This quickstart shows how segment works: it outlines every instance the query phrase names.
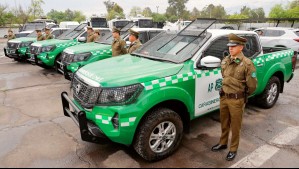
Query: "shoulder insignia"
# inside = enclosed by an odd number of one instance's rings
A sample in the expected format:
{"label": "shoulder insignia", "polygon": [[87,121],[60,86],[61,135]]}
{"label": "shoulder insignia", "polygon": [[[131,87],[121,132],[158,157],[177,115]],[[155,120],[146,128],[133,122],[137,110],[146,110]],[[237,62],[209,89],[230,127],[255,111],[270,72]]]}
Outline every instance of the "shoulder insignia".
{"label": "shoulder insignia", "polygon": [[256,72],[252,72],[251,76],[254,78],[256,78]]}

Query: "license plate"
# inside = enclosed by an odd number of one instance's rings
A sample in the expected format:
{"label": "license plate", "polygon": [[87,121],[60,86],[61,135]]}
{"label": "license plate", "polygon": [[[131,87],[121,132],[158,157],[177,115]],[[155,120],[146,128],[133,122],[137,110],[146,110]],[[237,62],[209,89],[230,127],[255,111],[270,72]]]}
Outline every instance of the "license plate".
{"label": "license plate", "polygon": [[16,52],[16,50],[14,49],[7,49],[6,52],[7,50],[7,54],[12,54]]}

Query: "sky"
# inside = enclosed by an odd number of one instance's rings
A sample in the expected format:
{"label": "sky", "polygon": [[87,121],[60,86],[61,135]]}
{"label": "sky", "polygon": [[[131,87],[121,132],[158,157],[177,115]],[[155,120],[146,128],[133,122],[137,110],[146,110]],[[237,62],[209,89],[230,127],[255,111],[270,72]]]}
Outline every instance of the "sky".
{"label": "sky", "polygon": [[[229,14],[233,14],[237,12],[239,13],[241,8],[245,6],[252,8],[252,9],[261,7],[265,8],[264,9],[267,16],[272,7],[276,4],[281,4],[286,5],[291,0],[215,0],[211,1],[195,0],[189,0],[186,5],[187,9],[191,11],[195,7],[200,10],[210,4],[219,5],[225,6],[224,7]],[[59,11],[63,11],[67,9],[83,11],[81,12],[88,17],[94,14],[99,16],[106,13],[106,9],[103,3],[106,0],[44,0],[45,4],[42,5],[45,13],[49,12],[52,8]],[[124,10],[125,14],[129,14],[130,11],[133,6],[137,6],[142,8],[142,9],[146,7],[150,7],[153,12],[157,12],[157,8],[159,13],[165,13],[166,9],[168,5],[168,0],[110,0],[115,2],[121,6]],[[10,7],[14,7],[16,5],[29,6],[32,0],[0,0],[0,4],[6,4]]]}

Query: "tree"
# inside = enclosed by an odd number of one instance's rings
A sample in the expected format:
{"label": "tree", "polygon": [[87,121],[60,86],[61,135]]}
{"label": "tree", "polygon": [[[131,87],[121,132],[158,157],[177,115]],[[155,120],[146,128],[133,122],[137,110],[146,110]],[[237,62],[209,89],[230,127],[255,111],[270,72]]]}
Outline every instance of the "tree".
{"label": "tree", "polygon": [[31,12],[30,8],[23,8],[20,4],[18,8],[13,9],[13,13],[15,14],[15,23],[22,25],[23,25],[27,22],[31,20]]}
{"label": "tree", "polygon": [[68,9],[63,12],[61,11],[57,11],[53,9],[48,13],[47,12],[47,17],[51,19],[58,21],[56,22],[67,21],[75,21],[80,22],[85,20],[86,18],[82,13],[81,11],[76,11],[78,10],[71,11],[73,10]]}
{"label": "tree", "polygon": [[203,17],[209,18],[213,18],[222,19],[226,17],[226,12],[223,6],[221,5],[215,6],[212,4],[209,5],[202,10],[201,15]]}
{"label": "tree", "polygon": [[105,1],[104,2],[105,7],[106,5],[107,13],[108,13],[113,9],[115,2],[112,2],[109,0]]}
{"label": "tree", "polygon": [[286,12],[286,16],[289,18],[299,18],[299,0],[295,0],[291,2],[288,4],[288,6]]}
{"label": "tree", "polygon": [[240,11],[240,14],[243,15],[250,17],[251,13],[251,8],[247,7],[248,6],[243,6]]}
{"label": "tree", "polygon": [[44,2],[43,0],[31,0],[31,4],[29,8],[30,13],[32,13],[33,20],[34,19],[36,19],[36,17],[41,17],[44,13],[42,8],[41,5],[45,3]]}
{"label": "tree", "polygon": [[148,7],[144,8],[144,9],[142,13],[143,16],[147,17],[151,17],[153,14],[150,8]]}
{"label": "tree", "polygon": [[7,5],[1,5],[0,3],[0,26],[4,26],[6,24],[6,20],[5,16],[7,12],[6,13]]}
{"label": "tree", "polygon": [[190,19],[193,20],[194,20],[200,17],[201,15],[200,11],[199,11],[195,6],[190,14]]}
{"label": "tree", "polygon": [[133,6],[130,12],[130,16],[132,17],[136,17],[138,14],[142,14],[142,9],[139,7]]}
{"label": "tree", "polygon": [[153,13],[152,15],[154,23],[155,22],[164,22],[168,19],[167,18],[164,14],[157,13]]}
{"label": "tree", "polygon": [[276,5],[272,8],[271,9],[269,14],[269,18],[283,18],[287,16],[287,12],[286,11],[281,4],[277,4],[279,5]]}
{"label": "tree", "polygon": [[175,17],[187,19],[186,17],[187,12],[185,4],[189,1],[187,0],[168,0],[169,6],[166,11],[168,17],[177,16]]}

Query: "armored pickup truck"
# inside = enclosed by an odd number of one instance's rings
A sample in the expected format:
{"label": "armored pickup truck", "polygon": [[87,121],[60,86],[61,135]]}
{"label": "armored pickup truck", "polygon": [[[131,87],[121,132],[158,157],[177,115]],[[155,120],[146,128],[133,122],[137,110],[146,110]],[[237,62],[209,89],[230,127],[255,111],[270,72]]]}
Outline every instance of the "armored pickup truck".
{"label": "armored pickup truck", "polygon": [[[62,52],[62,60],[57,62],[60,66],[59,71],[63,73],[66,79],[71,80],[73,73],[83,66],[97,61],[112,57],[112,50],[111,45],[113,41],[112,32],[108,31],[100,31],[106,35],[100,38],[97,42],[87,44],[83,44],[67,48]],[[164,30],[156,28],[134,28],[134,30],[139,32],[139,38],[142,44],[146,42]],[[124,27],[121,31],[121,36],[127,43],[129,46],[129,33],[130,23],[129,26]]]}
{"label": "armored pickup truck", "polygon": [[71,84],[72,88],[70,97],[65,91],[61,95],[64,115],[70,117],[79,127],[82,140],[100,144],[109,141],[132,146],[140,156],[149,161],[160,160],[169,156],[180,146],[184,130],[188,132],[190,121],[203,115],[219,109],[219,91],[222,87],[221,60],[228,55],[228,34],[234,33],[247,39],[243,52],[245,56],[252,60],[256,68],[258,83],[257,88],[253,95],[260,105],[265,108],[270,108],[274,106],[279,96],[283,91],[285,82],[289,82],[293,76],[293,65],[292,58],[296,57],[293,50],[280,48],[262,48],[258,36],[255,32],[231,30],[224,30],[208,29],[216,20],[195,20],[178,33],[166,32],[160,34],[145,44],[131,55],[125,55],[92,63],[81,68],[75,73]]}
{"label": "armored pickup truck", "polygon": [[[28,59],[29,55],[29,48],[31,44],[37,41],[36,34],[36,32],[34,31],[27,36],[28,37],[23,37],[10,40],[7,42],[7,46],[4,49],[5,56],[6,56],[13,59],[17,61],[23,61]],[[53,37],[57,37],[59,36],[63,33],[69,29],[65,28],[52,28],[51,30],[51,34],[55,36]]]}

